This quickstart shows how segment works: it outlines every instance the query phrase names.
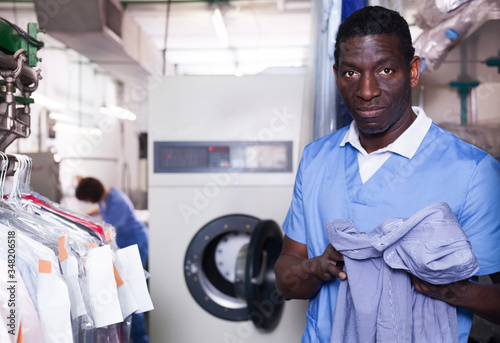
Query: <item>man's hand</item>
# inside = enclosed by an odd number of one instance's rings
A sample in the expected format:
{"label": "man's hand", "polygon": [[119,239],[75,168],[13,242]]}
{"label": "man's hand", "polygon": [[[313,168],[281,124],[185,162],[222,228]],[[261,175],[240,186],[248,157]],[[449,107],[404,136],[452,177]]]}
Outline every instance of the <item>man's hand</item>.
{"label": "man's hand", "polygon": [[347,278],[346,274],[343,270],[344,263],[343,262],[343,255],[336,250],[331,244],[329,244],[322,255],[318,259],[318,267],[317,274],[319,278],[325,281],[331,280],[336,277],[343,280]]}
{"label": "man's hand", "polygon": [[434,285],[420,279],[413,275],[411,275],[412,280],[414,286],[417,291],[426,295],[444,301],[453,305],[462,302],[467,293],[468,288],[470,284],[469,280],[465,280],[454,282],[449,284],[441,285]]}
{"label": "man's hand", "polygon": [[297,242],[285,236],[281,253],[275,265],[276,285],[277,292],[286,299],[309,299],[315,296],[322,286],[325,281],[329,281],[337,277],[344,280],[347,276],[343,269],[343,256],[329,244],[322,255],[314,257],[309,259],[306,245]]}
{"label": "man's hand", "polygon": [[475,314],[495,324],[500,325],[500,273],[490,274],[490,278],[493,284],[474,282],[464,280],[444,285],[434,285],[424,281],[412,275],[412,279],[414,286],[417,291],[434,298],[442,300],[452,305],[466,308]]}

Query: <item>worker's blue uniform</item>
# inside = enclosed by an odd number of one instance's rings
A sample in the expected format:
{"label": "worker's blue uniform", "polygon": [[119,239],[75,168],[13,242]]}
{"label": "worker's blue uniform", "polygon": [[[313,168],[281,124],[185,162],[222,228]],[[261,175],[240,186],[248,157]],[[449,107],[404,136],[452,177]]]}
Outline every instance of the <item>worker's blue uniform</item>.
{"label": "worker's blue uniform", "polygon": [[137,243],[139,250],[143,265],[145,265],[148,254],[148,236],[147,227],[135,218],[133,205],[130,199],[122,192],[112,187],[105,200],[105,203],[98,202],[101,216],[104,221],[112,225],[116,228],[116,242],[119,248],[123,248]]}
{"label": "worker's blue uniform", "polygon": [[[341,129],[310,144],[305,148],[297,174],[292,203],[283,225],[286,235],[293,240],[306,245],[309,258],[321,255],[329,243],[324,230],[325,222],[334,219],[351,219],[359,231],[369,232],[388,218],[407,218],[423,208],[435,202],[445,202],[450,206],[469,239],[480,266],[477,276],[500,272],[500,163],[483,151],[459,139],[433,123],[412,159],[393,153],[374,175],[363,184],[359,173],[357,151],[351,144],[340,145],[348,128]],[[329,342],[339,283],[339,278],[325,283],[319,293],[310,301],[307,313],[307,322],[302,342]],[[463,308],[457,308],[459,343],[467,343],[473,314]]]}
{"label": "worker's blue uniform", "polygon": [[[116,242],[119,248],[123,248],[134,244],[138,245],[139,251],[143,265],[146,264],[148,253],[148,236],[147,227],[136,218],[134,214],[134,208],[130,199],[122,192],[112,187],[104,202],[98,203],[102,219],[116,228]],[[133,313],[132,318],[131,337],[134,343],[145,343],[149,342],[149,338],[147,332],[143,313]]]}

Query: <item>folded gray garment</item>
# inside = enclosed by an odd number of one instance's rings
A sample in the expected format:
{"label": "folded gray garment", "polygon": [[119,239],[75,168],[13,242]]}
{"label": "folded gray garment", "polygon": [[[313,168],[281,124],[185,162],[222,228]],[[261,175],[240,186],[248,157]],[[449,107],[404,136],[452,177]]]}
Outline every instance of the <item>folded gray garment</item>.
{"label": "folded gray garment", "polygon": [[361,234],[350,220],[333,220],[326,223],[325,228],[326,234],[333,247],[344,255],[344,269],[349,277],[340,284],[332,329],[331,343],[403,342],[458,342],[456,308],[442,301],[424,295],[414,290],[408,272],[432,284],[446,284],[469,278],[479,270],[479,265],[473,253],[469,242],[454,214],[446,203],[440,202],[428,206],[407,219],[388,219],[367,234]]}

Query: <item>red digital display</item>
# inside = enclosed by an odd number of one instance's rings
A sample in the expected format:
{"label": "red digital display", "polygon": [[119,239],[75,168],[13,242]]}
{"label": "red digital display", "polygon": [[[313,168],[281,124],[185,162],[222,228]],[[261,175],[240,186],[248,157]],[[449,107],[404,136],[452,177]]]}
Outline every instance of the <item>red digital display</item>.
{"label": "red digital display", "polygon": [[207,149],[210,151],[229,151],[229,147],[219,147],[211,146]]}

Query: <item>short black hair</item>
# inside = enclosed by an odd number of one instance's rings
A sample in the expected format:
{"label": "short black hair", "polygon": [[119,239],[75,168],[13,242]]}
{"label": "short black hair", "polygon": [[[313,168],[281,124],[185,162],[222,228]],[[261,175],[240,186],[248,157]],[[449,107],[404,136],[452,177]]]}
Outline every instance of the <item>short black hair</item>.
{"label": "short black hair", "polygon": [[91,177],[86,178],[82,178],[79,182],[75,194],[77,199],[84,201],[89,201],[93,203],[96,203],[100,201],[104,193],[104,187],[100,181]]}
{"label": "short black hair", "polygon": [[400,50],[404,56],[408,67],[409,67],[414,56],[415,50],[413,46],[408,23],[397,11],[392,10],[379,6],[368,6],[354,12],[339,26],[336,38],[334,56],[337,67],[339,63],[340,45],[349,39],[355,37],[361,37],[371,35],[380,35],[382,34],[395,35],[399,38]]}

